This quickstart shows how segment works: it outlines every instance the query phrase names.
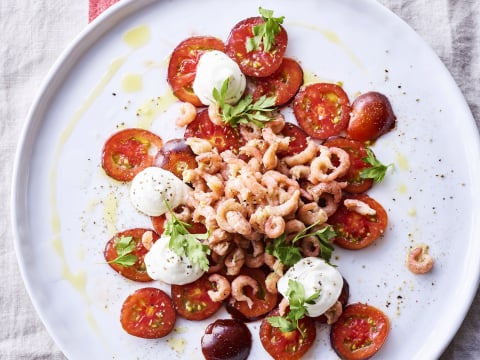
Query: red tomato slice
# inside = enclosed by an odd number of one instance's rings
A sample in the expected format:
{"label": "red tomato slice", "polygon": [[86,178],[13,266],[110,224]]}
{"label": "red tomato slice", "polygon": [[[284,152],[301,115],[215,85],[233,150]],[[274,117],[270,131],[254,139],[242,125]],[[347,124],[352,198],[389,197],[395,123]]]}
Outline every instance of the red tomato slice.
{"label": "red tomato slice", "polygon": [[374,215],[362,215],[357,212],[347,209],[343,203],[338,208],[334,214],[330,216],[327,222],[334,228],[338,235],[333,241],[338,245],[345,249],[356,250],[364,248],[371,244],[384,233],[388,222],[388,216],[385,210],[377,201],[365,194],[353,194],[342,199],[354,199],[359,200],[365,203],[377,213]]}
{"label": "red tomato slice", "polygon": [[174,306],[178,314],[184,318],[197,321],[206,319],[218,311],[222,303],[211,299],[207,292],[215,288],[214,284],[208,280],[208,273],[192,283],[184,285],[171,285],[171,293]]}
{"label": "red tomato slice", "polygon": [[352,106],[350,121],[346,131],[349,138],[361,141],[372,141],[390,130],[394,128],[396,118],[389,100],[385,95],[377,92],[368,92],[359,96],[353,101]]}
{"label": "red tomato slice", "polygon": [[[316,329],[314,320],[312,318],[306,317],[299,320],[299,325],[305,335],[303,337],[297,329],[290,332],[283,332],[278,328],[273,326],[267,321],[268,317],[263,319],[260,328],[260,339],[263,346],[268,353],[276,360],[299,360],[308,351],[315,341],[316,335]],[[268,315],[271,316],[278,316],[279,312],[277,308]]]}
{"label": "red tomato slice", "polygon": [[203,110],[197,114],[195,120],[188,125],[184,135],[185,139],[192,137],[202,138],[207,140],[220,152],[227,150],[231,150],[236,152],[243,142],[242,138],[238,130],[228,125],[216,125],[209,119],[208,110]]}
{"label": "red tomato slice", "polygon": [[351,360],[362,360],[367,359],[374,355],[383,345],[388,335],[390,326],[388,317],[380,310],[367,304],[355,303],[347,306],[340,317],[337,322],[332,325],[330,335],[331,343],[333,348],[342,359]]}
{"label": "red tomato slice", "polygon": [[259,49],[248,52],[246,47],[247,39],[254,37],[253,29],[256,25],[264,23],[263,17],[252,17],[243,20],[236,24],[232,29],[227,40],[226,47],[226,54],[237,62],[240,68],[245,75],[255,77],[265,77],[274,73],[281,65],[288,41],[288,34],[280,24],[281,30],[276,36],[272,47],[269,52],[264,51],[263,44],[261,44]]}
{"label": "red tomato slice", "polygon": [[282,136],[290,137],[289,147],[285,150],[281,150],[277,151],[277,154],[280,158],[297,154],[304,150],[307,146],[307,139],[308,135],[301,128],[294,124],[286,122],[281,132]]}
{"label": "red tomato slice", "polygon": [[295,97],[293,104],[294,113],[300,127],[313,138],[321,139],[325,139],[331,136],[339,135],[341,131],[345,130],[348,125],[350,114],[350,108],[348,96],[340,86],[330,83],[314,83],[307,86],[300,90]]}
{"label": "red tomato slice", "polygon": [[[145,256],[148,251],[143,245],[141,240],[144,233],[148,231],[152,232],[153,243],[157,241],[159,237],[157,233],[150,229],[134,228],[136,229],[131,229],[118,233],[107,242],[104,252],[104,257],[110,266],[121,275],[131,280],[141,282],[147,282],[152,281],[146,270],[144,259]],[[131,240],[135,245],[134,249],[129,253],[137,258],[136,262],[130,266],[124,266],[122,264],[111,262],[119,258],[117,241],[122,237],[127,238],[131,237]]]}
{"label": "red tomato slice", "polygon": [[199,59],[204,52],[211,50],[216,50],[225,52],[225,47],[223,41],[215,37],[203,36],[191,37],[181,42],[173,51],[169,62],[167,79],[174,93],[180,100],[194,104],[196,106],[204,106],[194,92],[192,87],[196,74],[196,70]]}
{"label": "red tomato slice", "polygon": [[362,193],[368,190],[372,187],[374,182],[373,179],[364,179],[360,177],[360,172],[373,166],[364,160],[368,155],[365,144],[359,141],[338,137],[340,138],[332,138],[325,141],[323,145],[330,147],[337,147],[343,149],[349,154],[350,162],[350,166],[347,172],[347,174],[340,178],[339,181],[346,181],[348,184],[344,190],[351,193]]}
{"label": "red tomato slice", "polygon": [[247,89],[248,93],[251,93],[254,101],[258,100],[262,96],[272,97],[275,96],[276,100],[275,104],[278,106],[285,104],[293,98],[298,91],[303,82],[303,71],[298,62],[290,58],[284,58],[279,68],[271,76],[259,78],[252,77],[248,78]]}
{"label": "red tomato slice", "polygon": [[179,178],[183,180],[183,171],[186,169],[193,169],[197,167],[197,163],[195,159],[195,155],[189,146],[186,144],[184,139],[173,139],[166,142],[157,155],[155,161],[155,165],[171,172]]}
{"label": "red tomato slice", "polygon": [[[158,234],[163,234],[164,230],[164,224],[166,220],[166,217],[164,213],[163,215],[157,216],[153,216],[151,217],[152,225],[155,230]],[[207,230],[204,224],[200,223],[193,223],[186,229],[192,234],[202,234],[207,232]],[[173,210],[175,211],[177,208]]]}
{"label": "red tomato slice", "polygon": [[248,286],[244,288],[244,293],[254,302],[250,308],[246,301],[238,301],[231,297],[226,305],[227,310],[233,317],[246,322],[258,320],[271,311],[277,305],[277,294],[274,294],[267,291],[265,283],[266,276],[263,270],[243,267],[239,275],[246,275],[252,277],[257,282],[259,289],[256,295],[253,294],[253,289]]}
{"label": "red tomato slice", "polygon": [[123,328],[126,332],[134,336],[151,339],[164,337],[172,331],[176,320],[176,315],[171,298],[163,291],[156,288],[142,288],[128,296],[123,305],[121,311],[120,321]]}
{"label": "red tomato slice", "polygon": [[133,179],[137,173],[148,167],[152,166],[157,153],[163,145],[162,139],[158,136],[147,130],[133,128],[122,130],[112,135],[105,143],[102,154],[102,166],[107,175],[119,181],[129,181]]}

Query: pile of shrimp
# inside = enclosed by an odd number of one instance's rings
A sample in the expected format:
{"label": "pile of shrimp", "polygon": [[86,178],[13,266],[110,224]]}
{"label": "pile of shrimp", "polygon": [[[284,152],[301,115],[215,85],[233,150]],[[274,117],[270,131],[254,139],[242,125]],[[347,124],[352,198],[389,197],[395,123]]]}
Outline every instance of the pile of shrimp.
{"label": "pile of shrimp", "polygon": [[[301,152],[291,156],[279,157],[278,152],[287,150],[291,139],[280,134],[286,122],[281,115],[269,122],[262,129],[252,124],[238,126],[245,143],[236,153],[228,149],[220,153],[206,140],[198,138],[188,138],[187,142],[195,154],[198,167],[194,169],[186,169],[183,173],[183,181],[192,185],[194,190],[190,193],[187,204],[179,215],[183,220],[203,223],[209,231],[208,245],[211,251],[210,281],[215,282],[217,290],[209,292],[213,300],[220,301],[231,295],[238,301],[246,301],[250,306],[251,300],[244,295],[242,288],[250,285],[255,292],[258,286],[254,280],[245,275],[239,275],[242,267],[258,268],[265,264],[273,270],[267,277],[266,285],[269,292],[277,293],[276,282],[283,274],[283,265],[265,251],[266,245],[285,233],[287,241],[310,225],[323,226],[330,215],[334,213],[341,201],[342,191],[347,183],[336,180],[348,171],[350,164],[349,155],[342,149],[323,146],[312,139],[307,138],[307,145]],[[300,245],[303,256],[318,256],[321,250],[316,236],[303,238]],[[217,273],[225,267],[227,275],[236,276],[230,285],[226,278]]]}

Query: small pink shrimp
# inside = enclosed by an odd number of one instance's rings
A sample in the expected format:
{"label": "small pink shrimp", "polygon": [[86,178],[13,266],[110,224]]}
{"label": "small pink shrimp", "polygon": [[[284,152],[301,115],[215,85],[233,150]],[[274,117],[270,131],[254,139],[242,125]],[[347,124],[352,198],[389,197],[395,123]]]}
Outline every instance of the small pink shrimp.
{"label": "small pink shrimp", "polygon": [[249,308],[253,307],[253,300],[246,295],[244,293],[243,289],[249,285],[253,290],[253,296],[259,291],[259,286],[256,280],[249,276],[245,275],[239,275],[233,280],[231,284],[232,296],[236,301],[246,301]]}
{"label": "small pink shrimp", "polygon": [[231,293],[231,286],[228,280],[224,276],[217,274],[213,274],[208,277],[208,281],[215,283],[215,290],[209,290],[207,293],[211,299],[211,300],[219,302],[225,300]]}
{"label": "small pink shrimp", "polygon": [[281,216],[275,215],[271,215],[273,216],[269,216],[265,224],[265,229],[264,231],[268,238],[274,239],[280,236],[284,233],[285,227],[285,221],[283,217]]}
{"label": "small pink shrimp", "polygon": [[434,264],[434,260],[432,256],[428,254],[428,247],[425,245],[421,245],[412,249],[409,253],[407,259],[407,266],[410,271],[416,274],[424,274],[428,272],[432,269]]}
{"label": "small pink shrimp", "polygon": [[219,115],[218,106],[217,104],[210,104],[208,108],[208,114],[210,119],[215,125],[219,125],[221,126],[225,125],[225,124],[221,116]]}
{"label": "small pink shrimp", "polygon": [[339,301],[335,301],[337,302],[324,313],[324,314],[327,319],[327,325],[331,325],[336,322],[339,318],[343,311],[343,309],[342,305]]}
{"label": "small pink shrimp", "polygon": [[184,102],[179,106],[180,113],[175,122],[176,126],[181,127],[183,127],[191,123],[195,118],[197,114],[197,112],[196,107],[192,104],[188,102]]}
{"label": "small pink shrimp", "polygon": [[141,240],[143,246],[148,250],[149,250],[152,248],[153,244],[153,235],[152,231],[147,231],[143,233]]}

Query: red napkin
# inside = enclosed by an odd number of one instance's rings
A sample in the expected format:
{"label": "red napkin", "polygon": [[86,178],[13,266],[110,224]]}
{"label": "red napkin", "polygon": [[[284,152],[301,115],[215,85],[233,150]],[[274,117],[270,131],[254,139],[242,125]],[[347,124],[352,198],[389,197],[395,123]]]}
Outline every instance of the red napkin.
{"label": "red napkin", "polygon": [[109,7],[115,3],[119,1],[120,0],[89,0],[89,23],[93,20],[105,10]]}

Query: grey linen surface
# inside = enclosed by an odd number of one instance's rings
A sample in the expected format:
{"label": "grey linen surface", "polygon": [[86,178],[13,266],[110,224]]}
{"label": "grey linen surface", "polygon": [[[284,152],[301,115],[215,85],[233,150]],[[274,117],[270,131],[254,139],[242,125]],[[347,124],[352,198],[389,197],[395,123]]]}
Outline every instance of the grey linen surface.
{"label": "grey linen surface", "polygon": [[[0,359],[64,359],[65,357],[52,340],[39,319],[30,301],[19,273],[10,221],[10,209],[9,205],[12,169],[17,142],[29,108],[46,74],[58,56],[87,24],[88,0],[51,0],[47,1],[27,0],[1,0],[0,5],[0,130],[0,175],[2,179],[0,187],[2,202],[0,209],[0,273],[3,277],[0,287]],[[448,68],[462,91],[480,127],[480,0],[378,0],[403,19],[427,41]],[[480,359],[480,294],[478,292],[471,309],[456,336],[440,359]]]}

